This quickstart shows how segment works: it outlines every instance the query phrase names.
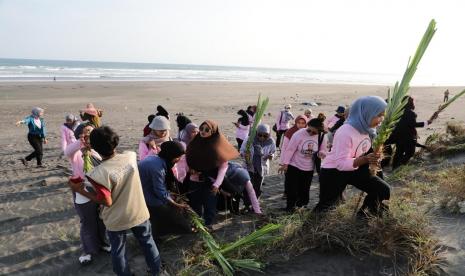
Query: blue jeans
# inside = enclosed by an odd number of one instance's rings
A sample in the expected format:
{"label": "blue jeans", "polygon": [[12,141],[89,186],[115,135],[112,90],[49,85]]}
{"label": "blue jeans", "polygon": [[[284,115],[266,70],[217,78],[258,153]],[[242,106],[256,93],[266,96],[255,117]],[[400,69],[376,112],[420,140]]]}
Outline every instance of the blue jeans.
{"label": "blue jeans", "polygon": [[[159,275],[160,269],[160,259],[159,252],[151,234],[151,224],[148,220],[138,225],[130,228],[136,238],[141,246],[144,253],[146,262],[151,271],[152,275]],[[126,253],[126,230],[121,231],[107,231],[111,247],[111,251],[113,270],[116,274],[122,276],[131,275]]]}

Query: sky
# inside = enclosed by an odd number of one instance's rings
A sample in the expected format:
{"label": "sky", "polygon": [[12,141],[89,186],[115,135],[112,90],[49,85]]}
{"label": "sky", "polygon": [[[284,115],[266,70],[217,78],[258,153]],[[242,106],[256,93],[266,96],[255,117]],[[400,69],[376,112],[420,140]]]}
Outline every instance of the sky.
{"label": "sky", "polygon": [[433,17],[437,22],[437,31],[419,67],[418,74],[438,79],[445,78],[462,79],[461,70],[465,60],[465,41],[463,29],[465,25],[465,1],[395,0],[342,0],[338,1],[286,0],[171,0],[167,1],[147,0],[68,0],[0,0],[0,58],[22,58],[138,62],[219,65],[267,67],[383,73],[402,73],[405,69],[409,56],[413,54],[429,22]]}

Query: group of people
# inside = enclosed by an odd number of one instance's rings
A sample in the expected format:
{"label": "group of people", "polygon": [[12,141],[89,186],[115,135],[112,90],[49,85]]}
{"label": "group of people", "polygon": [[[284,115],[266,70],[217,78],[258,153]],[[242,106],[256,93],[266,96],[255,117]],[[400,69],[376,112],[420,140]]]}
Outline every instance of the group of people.
{"label": "group of people", "polygon": [[[273,126],[259,122],[253,137],[249,137],[255,119],[256,105],[238,112],[239,118],[235,123],[237,148],[228,141],[215,121],[207,120],[197,125],[183,114],[176,114],[177,136],[172,136],[169,112],[160,106],[151,114],[140,138],[138,155],[132,151],[118,153],[119,136],[110,127],[101,125],[102,111],[89,104],[80,113],[80,120],[72,114],[66,115],[64,123],[61,127],[61,143],[64,154],[69,159],[73,175],[69,182],[73,195],[74,206],[80,218],[80,231],[83,253],[79,259],[79,263],[86,264],[92,261],[92,256],[101,250],[111,253],[114,272],[119,275],[130,275],[126,254],[126,231],[131,230],[142,247],[148,267],[154,276],[160,272],[160,257],[155,241],[165,234],[182,234],[196,231],[191,227],[189,212],[194,212],[204,219],[205,225],[212,231],[218,210],[228,210],[233,213],[250,212],[261,215],[260,199],[264,177],[269,174],[270,162],[279,154],[279,172],[285,174],[283,197],[286,201],[286,211],[308,206],[311,181],[315,172],[319,174],[320,191],[319,201],[312,211],[319,213],[327,211],[338,204],[347,185],[352,185],[367,194],[358,214],[361,218],[370,215],[381,215],[389,209],[383,201],[390,199],[390,186],[382,179],[382,174],[372,175],[369,171],[369,164],[379,164],[382,156],[372,150],[372,140],[376,135],[376,129],[382,122],[387,104],[381,97],[367,96],[356,99],[350,107],[339,106],[334,115],[327,119],[323,113],[314,118],[310,109],[295,117],[291,112],[292,105],[288,104],[279,113]],[[35,157],[39,167],[43,167],[42,159],[43,153],[42,144],[47,142],[43,109],[36,107],[27,118],[16,123],[28,125],[28,140],[35,151],[20,161],[25,165]],[[409,103],[391,141],[406,131],[403,121],[415,121],[413,99]],[[398,146],[401,165],[407,159],[404,148]],[[272,137],[272,130],[276,131],[276,141]],[[436,114],[426,123],[430,123],[436,118]],[[413,128],[424,125],[414,124]],[[241,202],[245,207],[240,210]]]}

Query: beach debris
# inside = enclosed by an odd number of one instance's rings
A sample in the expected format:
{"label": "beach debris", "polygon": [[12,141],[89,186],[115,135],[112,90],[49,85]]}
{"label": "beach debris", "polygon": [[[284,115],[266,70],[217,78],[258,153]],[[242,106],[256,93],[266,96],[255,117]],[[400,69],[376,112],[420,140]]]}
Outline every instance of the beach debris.
{"label": "beach debris", "polygon": [[302,105],[311,106],[319,106],[319,104],[315,102],[311,101],[305,101],[301,103]]}

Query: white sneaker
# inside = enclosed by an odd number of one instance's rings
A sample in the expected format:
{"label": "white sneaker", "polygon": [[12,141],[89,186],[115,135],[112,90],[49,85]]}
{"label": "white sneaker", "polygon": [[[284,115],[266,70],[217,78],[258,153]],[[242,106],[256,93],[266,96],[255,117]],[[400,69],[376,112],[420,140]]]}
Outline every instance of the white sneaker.
{"label": "white sneaker", "polygon": [[111,253],[111,246],[107,245],[104,245],[99,248],[104,252],[109,253]]}
{"label": "white sneaker", "polygon": [[81,265],[85,265],[90,263],[92,261],[92,257],[91,254],[85,254],[87,255],[82,255],[79,257],[79,261]]}

